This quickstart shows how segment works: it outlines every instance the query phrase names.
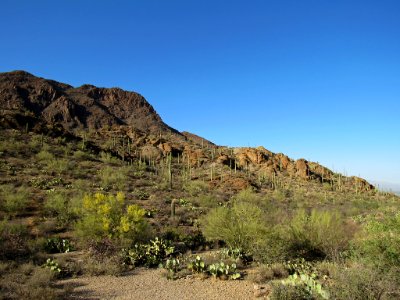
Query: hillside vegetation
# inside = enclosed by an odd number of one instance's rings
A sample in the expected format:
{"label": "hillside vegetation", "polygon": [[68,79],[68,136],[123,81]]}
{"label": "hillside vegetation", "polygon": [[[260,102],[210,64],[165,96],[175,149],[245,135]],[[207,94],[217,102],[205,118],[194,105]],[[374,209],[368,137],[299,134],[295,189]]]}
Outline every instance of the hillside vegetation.
{"label": "hillside vegetation", "polygon": [[[272,299],[398,299],[400,295],[400,199],[396,195],[379,191],[363,179],[336,173],[318,164],[301,159],[295,161],[282,154],[275,154],[264,148],[236,148],[222,147],[189,133],[180,133],[164,124],[149,104],[142,98],[136,102],[128,92],[85,86],[75,89],[70,86],[37,78],[27,73],[16,72],[2,74],[0,98],[2,105],[0,124],[0,299],[37,299],[68,298],[74,287],[60,285],[58,279],[75,276],[109,274],[117,276],[140,266],[165,268],[165,276],[173,280],[193,274],[201,278],[212,277],[231,280],[251,280],[266,287],[264,292]],[[128,99],[120,111],[117,104]]]}

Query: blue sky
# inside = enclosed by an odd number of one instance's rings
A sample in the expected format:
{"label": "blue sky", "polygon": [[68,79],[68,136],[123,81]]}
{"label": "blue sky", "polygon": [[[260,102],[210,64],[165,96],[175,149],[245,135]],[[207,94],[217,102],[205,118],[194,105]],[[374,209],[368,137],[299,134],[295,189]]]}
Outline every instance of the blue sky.
{"label": "blue sky", "polygon": [[153,105],[166,123],[179,130],[193,132],[221,145],[238,146],[264,146],[274,152],[282,152],[295,159],[303,157],[321,163],[334,170],[375,180],[400,183],[400,0],[331,1],[317,0],[192,1],[164,0],[121,1],[81,0],[36,1],[2,0],[0,6],[0,72],[22,69],[41,77],[50,78],[77,86],[86,83],[107,87],[118,87],[139,92]]}

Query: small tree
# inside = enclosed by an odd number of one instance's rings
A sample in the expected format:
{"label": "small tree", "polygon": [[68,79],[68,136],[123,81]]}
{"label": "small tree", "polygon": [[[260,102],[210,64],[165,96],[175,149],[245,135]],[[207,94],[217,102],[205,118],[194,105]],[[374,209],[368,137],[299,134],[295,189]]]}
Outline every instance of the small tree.
{"label": "small tree", "polygon": [[266,231],[266,228],[262,220],[262,211],[257,206],[244,202],[235,202],[232,207],[219,207],[210,211],[202,220],[203,228],[203,232],[206,238],[213,240],[223,240],[230,248],[237,248],[246,253],[251,254],[254,247],[262,238]]}
{"label": "small tree", "polygon": [[313,209],[309,215],[303,210],[299,210],[290,223],[290,231],[289,229],[291,246],[296,250],[305,255],[320,256],[333,259],[338,258],[339,253],[348,247],[351,233],[347,233],[342,219],[338,212],[319,211]]}
{"label": "small tree", "polygon": [[102,239],[107,238],[114,240],[119,240],[125,244],[133,242],[147,236],[149,226],[144,218],[145,214],[145,210],[136,205],[130,205],[126,206],[125,201],[125,197],[123,193],[119,193],[115,196],[110,194],[108,195],[100,193],[92,195],[86,195],[83,200],[81,211],[82,217],[76,224],[76,228],[78,235],[86,240],[93,241],[98,241]]}

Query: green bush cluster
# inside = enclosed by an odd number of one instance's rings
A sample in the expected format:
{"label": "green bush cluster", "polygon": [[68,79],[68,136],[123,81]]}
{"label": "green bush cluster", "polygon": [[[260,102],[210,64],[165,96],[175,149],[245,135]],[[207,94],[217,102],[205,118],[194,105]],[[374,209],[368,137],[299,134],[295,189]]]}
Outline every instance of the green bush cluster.
{"label": "green bush cluster", "polygon": [[120,190],[124,190],[127,184],[127,179],[128,173],[132,170],[128,167],[123,167],[115,168],[107,166],[106,166],[99,171],[99,175],[101,183],[101,187],[105,190],[115,189]]}
{"label": "green bush cluster", "polygon": [[17,188],[10,184],[5,185],[0,185],[0,208],[9,214],[9,216],[15,216],[18,214],[22,213],[26,210],[29,200],[29,191],[26,187],[22,186]]}
{"label": "green bush cluster", "polygon": [[399,299],[400,293],[399,270],[391,272],[379,270],[375,268],[356,263],[348,267],[336,265],[331,272],[332,279],[328,289],[331,299],[361,299],[365,300],[386,299]]}
{"label": "green bush cluster", "polygon": [[222,240],[232,249],[238,248],[243,254],[251,255],[258,260],[268,263],[279,261],[295,257],[304,257],[310,259],[321,258],[338,259],[343,252],[348,249],[351,235],[339,213],[313,209],[309,214],[304,210],[297,210],[292,217],[285,216],[278,210],[274,211],[266,205],[264,200],[250,190],[244,190],[236,196],[231,206],[219,207],[210,211],[202,220],[202,229],[205,236],[212,240]]}
{"label": "green bush cluster", "polygon": [[60,227],[65,227],[70,225],[78,218],[78,214],[80,209],[80,205],[81,201],[77,196],[71,197],[68,193],[61,191],[57,192],[47,192],[47,198],[44,204],[44,209],[46,216],[55,217],[57,221],[57,225]]}
{"label": "green bush cluster", "polygon": [[202,219],[203,231],[205,237],[212,240],[221,240],[225,242],[227,246],[234,249],[236,248],[247,254],[253,254],[253,251],[261,241],[267,229],[263,220],[262,210],[250,203],[237,201],[230,207],[219,207],[210,211],[205,218]]}
{"label": "green bush cluster", "polygon": [[386,216],[380,219],[373,217],[366,221],[363,225],[363,229],[354,242],[355,250],[355,255],[360,259],[372,265],[381,269],[389,269],[393,267],[400,266],[400,213],[398,212],[395,214]]}
{"label": "green bush cluster", "polygon": [[345,229],[344,223],[338,212],[320,211],[313,209],[309,215],[303,210],[298,211],[290,222],[289,239],[290,245],[293,250],[301,253],[306,256],[313,257],[320,257],[324,258],[337,259],[342,251],[348,248],[350,237]]}

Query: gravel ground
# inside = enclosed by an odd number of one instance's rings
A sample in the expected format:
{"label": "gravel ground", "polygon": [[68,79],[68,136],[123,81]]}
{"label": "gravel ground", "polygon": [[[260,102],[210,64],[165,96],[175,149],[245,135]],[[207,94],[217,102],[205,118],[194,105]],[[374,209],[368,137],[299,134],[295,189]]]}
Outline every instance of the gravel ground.
{"label": "gravel ground", "polygon": [[231,281],[225,280],[216,280],[212,278],[202,279],[190,277],[176,280],[167,280],[163,275],[163,270],[159,269],[154,270],[138,269],[128,275],[118,277],[108,276],[86,277],[75,278],[61,281],[60,283],[71,285],[75,288],[71,295],[71,299],[135,299],[149,299],[158,300],[177,299],[181,300],[188,299],[208,299],[228,300],[254,299],[254,287],[251,282],[244,280]]}

